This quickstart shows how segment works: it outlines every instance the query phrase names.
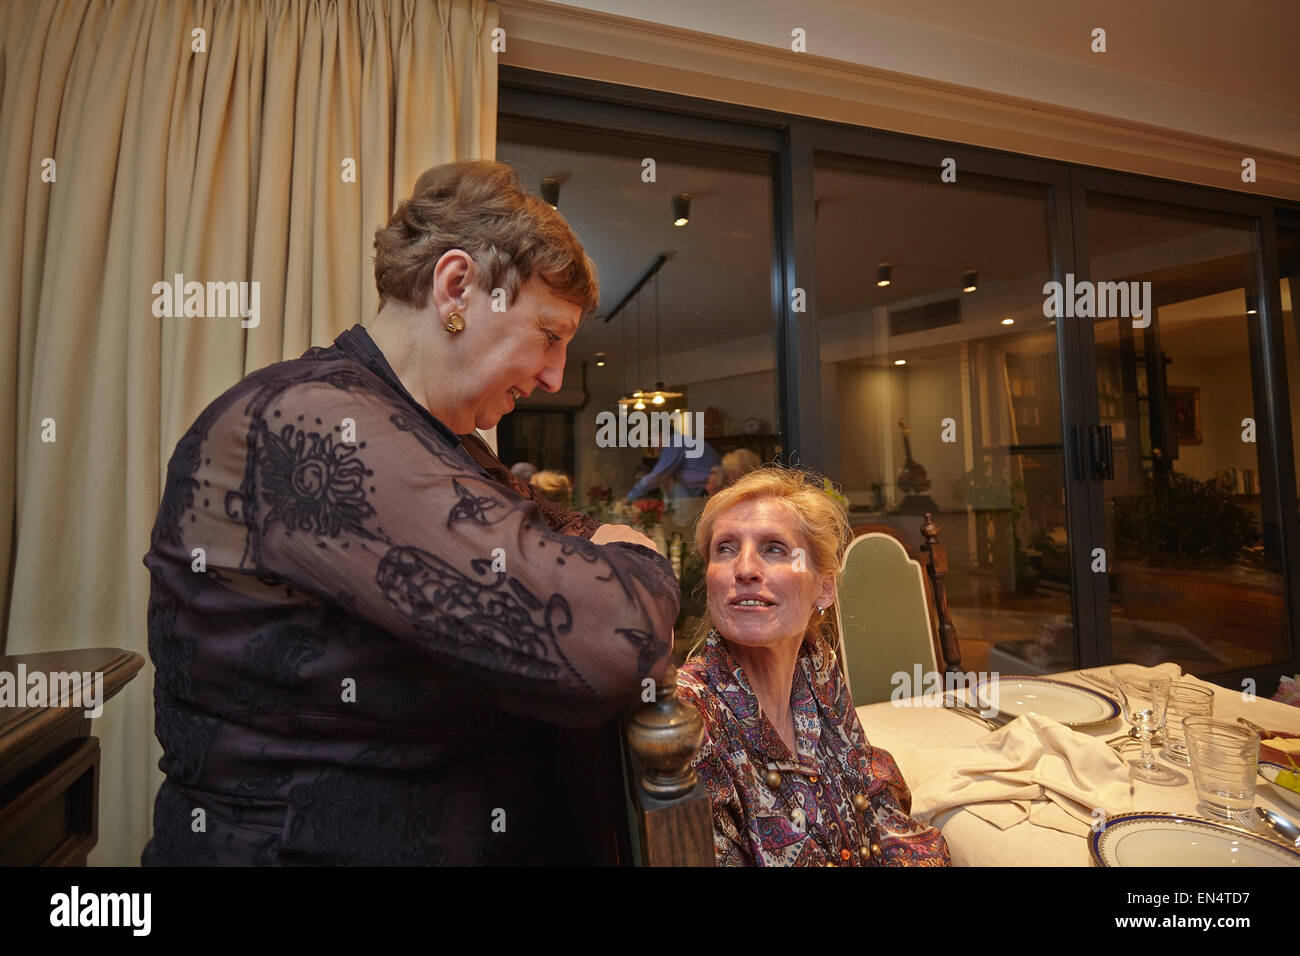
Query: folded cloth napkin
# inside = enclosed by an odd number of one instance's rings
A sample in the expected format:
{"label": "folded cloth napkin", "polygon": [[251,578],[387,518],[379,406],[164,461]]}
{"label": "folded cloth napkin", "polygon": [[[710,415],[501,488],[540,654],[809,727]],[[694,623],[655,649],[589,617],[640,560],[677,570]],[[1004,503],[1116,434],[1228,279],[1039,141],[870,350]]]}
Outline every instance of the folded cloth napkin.
{"label": "folded cloth napkin", "polygon": [[1084,837],[1104,813],[1106,818],[1132,810],[1131,781],[1126,763],[1102,740],[1078,732],[1050,718],[1032,714],[1021,716],[974,744],[962,747],[931,748],[894,754],[912,788],[912,817],[930,823],[936,815],[960,806],[1001,829],[1027,821]]}

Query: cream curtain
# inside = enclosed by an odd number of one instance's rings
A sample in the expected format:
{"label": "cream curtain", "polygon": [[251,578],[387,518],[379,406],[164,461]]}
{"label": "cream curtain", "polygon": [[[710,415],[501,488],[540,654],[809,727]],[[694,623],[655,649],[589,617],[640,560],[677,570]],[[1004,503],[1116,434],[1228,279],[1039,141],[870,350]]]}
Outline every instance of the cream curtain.
{"label": "cream curtain", "polygon": [[[495,155],[497,6],[486,0],[133,0],[16,0],[0,5],[0,122],[4,175],[0,183],[0,524],[0,646],[7,654],[114,645],[145,653],[148,576],[143,564],[167,463],[176,442],[207,403],[250,371],[329,342],[341,331],[372,316],[377,304],[371,261],[373,232],[430,164]],[[103,748],[97,864],[136,865],[150,829],[160,750],[153,735],[152,668],[148,666],[95,722]],[[260,294],[259,324],[245,329],[240,317],[155,317],[155,282],[255,282]]]}

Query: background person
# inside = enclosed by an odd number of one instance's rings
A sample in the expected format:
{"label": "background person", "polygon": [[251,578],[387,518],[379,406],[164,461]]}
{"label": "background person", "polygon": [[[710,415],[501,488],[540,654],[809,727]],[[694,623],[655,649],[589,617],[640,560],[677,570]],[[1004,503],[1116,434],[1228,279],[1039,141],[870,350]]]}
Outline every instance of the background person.
{"label": "background person", "polygon": [[711,496],[736,481],[747,472],[761,467],[761,461],[756,453],[751,450],[742,448],[733,451],[722,457],[720,464],[711,469],[706,487],[706,494]]}
{"label": "background person", "polygon": [[756,452],[746,448],[740,448],[732,451],[722,457],[721,464],[728,476],[728,484],[732,483],[750,471],[760,468],[762,463]]}
{"label": "background person", "polygon": [[520,461],[511,466],[511,473],[522,482],[527,483],[538,470],[538,468],[530,462],[524,461]]}
{"label": "background person", "polygon": [[[657,462],[650,472],[639,479],[626,494],[626,500],[631,502],[646,496],[656,488],[663,488],[665,499],[702,497],[705,493],[710,471],[714,467],[721,464],[721,459],[711,445],[700,437],[701,454],[693,458],[687,456],[685,447],[676,439],[669,445],[661,448]],[[669,419],[673,433],[681,432],[675,416]]]}
{"label": "background person", "polygon": [[573,489],[572,480],[563,472],[551,470],[537,472],[531,476],[530,483],[536,492],[547,499],[567,507],[572,504]]}

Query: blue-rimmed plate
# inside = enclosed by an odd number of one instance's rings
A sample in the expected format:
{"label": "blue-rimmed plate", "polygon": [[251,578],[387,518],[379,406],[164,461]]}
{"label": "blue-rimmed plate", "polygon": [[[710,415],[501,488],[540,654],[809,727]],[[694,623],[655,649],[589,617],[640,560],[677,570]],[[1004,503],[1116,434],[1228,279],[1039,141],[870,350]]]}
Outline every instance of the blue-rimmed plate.
{"label": "blue-rimmed plate", "polygon": [[1089,852],[1094,865],[1107,867],[1158,867],[1300,866],[1300,852],[1242,828],[1193,816],[1158,812],[1138,812],[1110,818],[1100,831],[1094,831],[1089,838]]}
{"label": "blue-rimmed plate", "polygon": [[1260,761],[1258,771],[1260,775],[1271,785],[1270,794],[1294,807],[1300,810],[1300,794],[1277,784],[1276,779],[1277,775],[1288,768],[1272,762]]}
{"label": "blue-rimmed plate", "polygon": [[1088,730],[1101,727],[1120,716],[1120,707],[1112,698],[1093,690],[1053,679],[1014,675],[1000,675],[996,678],[980,682],[975,690],[983,709],[995,708],[1000,713],[1015,716],[1034,714],[1045,716],[1078,730]]}

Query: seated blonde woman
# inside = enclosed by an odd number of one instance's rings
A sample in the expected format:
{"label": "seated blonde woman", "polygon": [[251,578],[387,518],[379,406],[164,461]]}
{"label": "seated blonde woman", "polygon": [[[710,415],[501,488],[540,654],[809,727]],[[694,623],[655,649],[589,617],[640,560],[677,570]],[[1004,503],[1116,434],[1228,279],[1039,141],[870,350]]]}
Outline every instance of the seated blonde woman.
{"label": "seated blonde woman", "polygon": [[766,467],[749,473],[708,500],[696,527],[696,548],[706,566],[707,606],[702,643],[678,672],[678,694],[698,708],[707,732],[695,765],[711,796],[718,865],[945,866],[951,862],[942,834],[909,818],[911,793],[891,755],[867,743],[826,630],[827,608],[834,601],[840,560],[851,535],[845,511],[821,490],[820,480],[793,469]]}

